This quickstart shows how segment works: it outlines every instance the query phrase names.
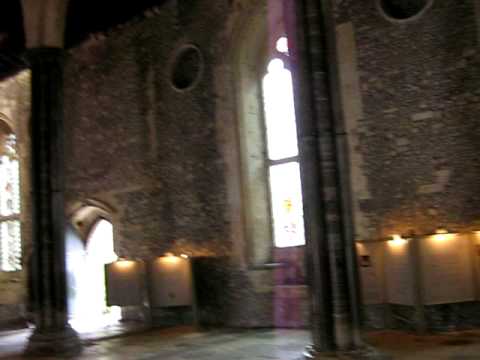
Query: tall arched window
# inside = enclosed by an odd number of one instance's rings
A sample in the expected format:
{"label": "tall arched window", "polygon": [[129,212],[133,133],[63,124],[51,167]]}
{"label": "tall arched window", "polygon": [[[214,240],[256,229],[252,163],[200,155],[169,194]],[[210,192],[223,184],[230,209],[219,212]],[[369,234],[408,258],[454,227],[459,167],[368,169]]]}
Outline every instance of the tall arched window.
{"label": "tall arched window", "polygon": [[296,246],[305,244],[302,197],[298,153],[296,123],[291,72],[289,71],[288,44],[286,37],[280,37],[276,43],[276,54],[268,63],[267,72],[262,81],[262,86],[266,133],[268,174],[269,178],[270,200],[273,228],[273,233],[275,246],[280,247]]}
{"label": "tall arched window", "polygon": [[14,134],[6,123],[0,120],[0,271],[15,271],[21,269],[21,241],[20,218],[20,197],[19,174],[19,163],[16,148],[16,138]]}
{"label": "tall arched window", "polygon": [[[284,1],[269,2],[267,13],[260,4],[255,6],[256,11],[250,12],[239,22],[232,48],[232,83],[235,89],[236,131],[228,134],[238,149],[238,154],[229,154],[231,164],[238,164],[231,173],[229,181],[232,190],[230,194],[241,207],[241,211],[232,213],[232,224],[236,224],[235,234],[244,239],[245,247],[241,241],[236,249],[249,264],[260,265],[274,261],[278,251],[274,249],[305,245],[303,213],[294,103],[290,53],[287,37],[290,22],[285,19],[291,12],[284,8]],[[234,175],[238,168],[239,177]],[[304,250],[298,249],[299,254]]]}

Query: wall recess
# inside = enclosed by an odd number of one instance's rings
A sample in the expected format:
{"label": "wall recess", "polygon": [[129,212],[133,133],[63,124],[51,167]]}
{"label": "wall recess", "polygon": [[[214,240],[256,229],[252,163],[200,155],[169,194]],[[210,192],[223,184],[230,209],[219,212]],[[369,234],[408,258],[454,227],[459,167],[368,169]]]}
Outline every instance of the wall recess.
{"label": "wall recess", "polygon": [[189,45],[184,45],[175,53],[172,64],[170,76],[172,85],[176,90],[183,91],[189,90],[195,87],[202,75],[203,71],[203,57],[199,49],[195,45],[187,44]]}
{"label": "wall recess", "polygon": [[412,21],[418,19],[426,11],[432,6],[434,0],[377,0],[377,6],[382,15],[388,19],[392,21],[399,22]]}

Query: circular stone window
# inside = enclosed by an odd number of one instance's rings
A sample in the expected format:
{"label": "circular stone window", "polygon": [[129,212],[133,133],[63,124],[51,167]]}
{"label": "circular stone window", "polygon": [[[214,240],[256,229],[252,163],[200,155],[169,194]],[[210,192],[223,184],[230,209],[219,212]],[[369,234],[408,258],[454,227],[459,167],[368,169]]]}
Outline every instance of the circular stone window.
{"label": "circular stone window", "polygon": [[202,74],[203,68],[203,58],[199,49],[193,45],[185,45],[179,49],[174,57],[171,72],[171,82],[174,88],[181,91],[192,89],[198,82]]}
{"label": "circular stone window", "polygon": [[426,10],[432,6],[433,0],[377,0],[378,7],[384,15],[391,20],[400,21],[412,20],[418,18]]}

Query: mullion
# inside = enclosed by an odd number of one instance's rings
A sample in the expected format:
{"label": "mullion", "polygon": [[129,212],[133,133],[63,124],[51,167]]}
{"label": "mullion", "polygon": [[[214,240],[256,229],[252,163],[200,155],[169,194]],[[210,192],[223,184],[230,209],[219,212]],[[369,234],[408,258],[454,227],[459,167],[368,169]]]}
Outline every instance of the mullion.
{"label": "mullion", "polygon": [[281,159],[271,160],[273,159],[268,159],[268,166],[272,166],[289,163],[292,162],[298,162],[298,155],[294,156]]}

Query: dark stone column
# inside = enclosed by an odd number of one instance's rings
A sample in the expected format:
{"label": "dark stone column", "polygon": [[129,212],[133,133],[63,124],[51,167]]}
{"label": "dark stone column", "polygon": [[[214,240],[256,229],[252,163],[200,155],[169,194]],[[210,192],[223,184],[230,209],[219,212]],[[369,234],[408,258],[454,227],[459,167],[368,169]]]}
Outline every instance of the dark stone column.
{"label": "dark stone column", "polygon": [[[306,358],[319,358],[331,351],[346,351],[353,350],[357,344],[353,329],[358,327],[358,311],[352,311],[352,304],[358,307],[356,288],[355,264],[348,247],[352,244],[345,239],[351,233],[349,214],[345,197],[348,192],[343,189],[346,183],[339,172],[344,169],[342,155],[337,138],[337,128],[338,117],[335,111],[335,106],[339,107],[339,103],[335,101],[336,96],[334,84],[336,77],[334,65],[335,59],[335,38],[330,36],[335,30],[329,1],[303,0],[294,2],[297,21],[294,54],[296,61],[294,73],[299,141],[305,209],[305,221],[307,236],[307,258],[310,264],[311,293],[313,306],[312,317],[313,346],[306,353]],[[320,303],[321,311],[317,310]]]}
{"label": "dark stone column", "polygon": [[284,13],[297,15],[288,17],[287,24],[290,39],[289,46],[291,54],[293,80],[300,164],[301,169],[306,245],[306,255],[308,283],[310,289],[311,311],[310,317],[312,332],[313,344],[306,349],[305,357],[314,358],[317,353],[331,353],[335,351],[335,343],[332,301],[332,289],[330,279],[330,264],[328,246],[328,241],[325,231],[324,212],[322,188],[322,179],[319,166],[320,162],[318,147],[318,127],[316,122],[315,99],[312,83],[312,68],[308,30],[310,25],[306,18],[306,8],[303,1],[293,0],[287,2]]}
{"label": "dark stone column", "polygon": [[63,50],[58,48],[38,48],[29,50],[28,57],[31,67],[32,76],[31,91],[32,100],[30,131],[32,158],[31,176],[32,182],[32,223],[33,249],[31,263],[33,305],[36,327],[26,349],[27,355],[74,354],[80,352],[81,347],[78,335],[68,324],[66,289],[64,191],[63,94]]}
{"label": "dark stone column", "polygon": [[356,256],[354,246],[348,173],[349,165],[345,150],[346,144],[338,85],[335,26],[330,0],[290,0],[296,16],[295,26],[290,26],[290,36],[294,34],[292,54],[294,59],[293,74],[304,200],[304,212],[306,232],[312,307],[312,325],[313,345],[307,348],[304,356],[308,359],[320,359],[341,354],[341,358],[362,359],[386,359],[390,358],[363,343],[360,334],[360,302]]}
{"label": "dark stone column", "polygon": [[335,25],[331,20],[333,15],[329,0],[317,1],[307,1],[308,17],[310,24],[310,37],[313,78],[313,89],[315,96],[316,119],[319,133],[318,146],[324,211],[325,235],[328,241],[333,301],[333,312],[335,328],[335,342],[338,350],[344,351],[351,350],[355,346],[353,336],[353,321],[351,303],[351,294],[349,286],[349,276],[347,263],[346,232],[347,223],[343,209],[343,192],[340,174],[340,150],[337,141],[337,126],[340,119],[335,115],[335,101],[339,95],[335,91],[336,73],[331,69],[336,63],[336,50],[335,37],[331,36],[335,29]]}

